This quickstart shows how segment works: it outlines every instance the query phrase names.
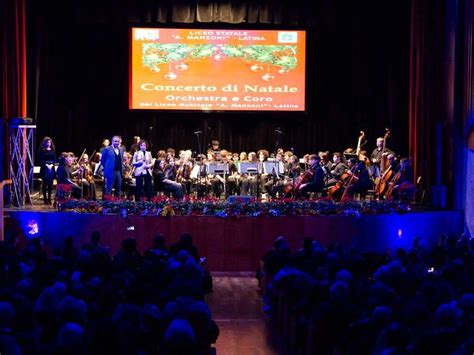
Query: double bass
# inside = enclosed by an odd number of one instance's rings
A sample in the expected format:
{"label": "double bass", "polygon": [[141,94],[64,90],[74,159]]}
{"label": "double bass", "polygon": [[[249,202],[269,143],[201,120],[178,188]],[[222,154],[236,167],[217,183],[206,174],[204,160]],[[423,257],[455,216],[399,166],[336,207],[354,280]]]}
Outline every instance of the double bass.
{"label": "double bass", "polygon": [[389,137],[390,137],[391,133],[390,129],[389,128],[385,128],[386,132],[383,138],[382,152],[382,156],[380,162],[380,173],[382,174],[387,170],[389,166],[389,162],[387,158],[386,149],[386,142]]}
{"label": "double bass", "polygon": [[365,137],[365,133],[364,131],[360,131],[360,134],[358,138],[358,141],[356,149],[356,153],[360,160],[361,151],[361,148],[363,144],[364,143],[362,143]]}
{"label": "double bass", "polygon": [[386,148],[386,139],[391,135],[390,129],[386,128],[386,132],[383,139],[382,152],[382,156],[380,160],[380,173],[381,175],[376,182],[374,192],[377,197],[383,196],[385,190],[388,183],[392,178],[394,173],[391,167],[390,162],[388,158],[388,154],[385,152]]}

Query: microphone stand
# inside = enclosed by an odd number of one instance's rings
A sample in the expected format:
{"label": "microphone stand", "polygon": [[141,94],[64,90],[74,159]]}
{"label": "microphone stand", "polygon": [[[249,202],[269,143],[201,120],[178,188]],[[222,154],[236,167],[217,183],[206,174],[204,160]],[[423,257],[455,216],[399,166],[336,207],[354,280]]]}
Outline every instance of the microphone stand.
{"label": "microphone stand", "polygon": [[202,132],[198,131],[194,133],[196,135],[198,146],[198,150],[199,154],[202,154],[202,150],[201,146],[200,135]]}
{"label": "microphone stand", "polygon": [[279,170],[279,161],[277,161],[277,155],[279,143],[279,138],[281,138],[282,132],[278,127],[275,131],[275,141],[274,156],[273,177],[274,179],[272,189],[272,193],[276,193],[274,189],[276,188],[278,192],[278,188],[277,186],[280,179]]}

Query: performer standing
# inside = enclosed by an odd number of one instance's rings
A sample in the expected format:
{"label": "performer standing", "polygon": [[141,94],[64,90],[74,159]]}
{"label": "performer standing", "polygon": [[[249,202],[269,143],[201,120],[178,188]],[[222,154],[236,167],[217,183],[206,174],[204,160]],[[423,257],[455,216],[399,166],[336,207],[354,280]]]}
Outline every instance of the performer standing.
{"label": "performer standing", "polygon": [[134,175],[136,179],[136,192],[135,190],[136,201],[140,200],[141,196],[143,196],[143,180],[145,187],[145,195],[148,200],[152,197],[152,171],[150,170],[154,164],[153,158],[151,152],[147,150],[148,148],[148,143],[144,140],[140,140],[138,144],[139,150],[134,153],[133,157]]}
{"label": "performer standing", "polygon": [[380,137],[376,141],[376,148],[372,152],[370,158],[371,164],[369,174],[374,178],[380,177],[381,173],[381,169],[380,164],[383,159],[387,159],[388,155],[395,155],[395,153],[389,149],[383,146],[386,142],[386,138]]}
{"label": "performer standing", "polygon": [[121,145],[121,137],[117,135],[112,137],[112,145],[106,147],[102,150],[101,163],[103,167],[104,171],[105,184],[106,186],[105,191],[105,195],[108,196],[112,194],[112,189],[115,188],[115,196],[119,198],[121,191],[121,187],[123,172],[123,168],[122,164],[123,160],[124,149]]}
{"label": "performer standing", "polygon": [[40,166],[40,173],[42,180],[42,192],[43,196],[44,204],[51,204],[51,195],[53,183],[56,174],[54,165],[56,162],[56,153],[54,144],[51,138],[47,136],[43,138],[38,151],[38,158]]}

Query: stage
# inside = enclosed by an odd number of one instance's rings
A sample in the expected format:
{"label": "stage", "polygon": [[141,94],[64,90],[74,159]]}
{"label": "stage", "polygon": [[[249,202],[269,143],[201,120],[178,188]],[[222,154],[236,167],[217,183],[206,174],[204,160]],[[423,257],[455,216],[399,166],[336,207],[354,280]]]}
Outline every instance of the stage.
{"label": "stage", "polygon": [[232,216],[228,217],[206,216],[174,216],[170,217],[152,216],[92,214],[88,213],[59,212],[51,208],[47,209],[34,207],[27,209],[6,209],[4,213],[18,223],[26,238],[36,235],[43,237],[46,246],[51,250],[60,248],[65,237],[72,236],[77,247],[88,241],[93,231],[100,231],[102,244],[110,246],[112,256],[118,251],[122,240],[127,237],[136,237],[139,250],[144,252],[151,244],[154,236],[160,233],[165,236],[167,245],[179,239],[180,235],[185,232],[191,233],[201,255],[207,257],[206,266],[212,271],[250,271],[255,270],[262,255],[271,248],[276,237],[281,235],[286,236],[293,252],[300,248],[304,237],[309,236],[325,245],[335,242],[354,247],[365,252],[382,252],[399,248],[409,248],[415,237],[419,237],[425,245],[431,246],[437,242],[439,236],[444,234],[459,235],[463,232],[463,214],[459,211],[432,211],[401,213],[350,215],[306,216]]}

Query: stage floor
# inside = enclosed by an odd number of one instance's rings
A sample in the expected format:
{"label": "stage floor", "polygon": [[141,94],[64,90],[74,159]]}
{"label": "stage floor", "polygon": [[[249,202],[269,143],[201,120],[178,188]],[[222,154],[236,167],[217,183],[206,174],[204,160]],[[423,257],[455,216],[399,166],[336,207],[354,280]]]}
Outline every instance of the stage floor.
{"label": "stage floor", "polygon": [[360,215],[356,216],[333,215],[325,216],[263,216],[257,217],[175,216],[171,217],[149,216],[127,216],[62,212],[40,205],[21,208],[5,209],[5,216],[13,219],[20,227],[26,239],[38,234],[43,238],[46,246],[51,250],[60,249],[65,238],[72,235],[77,247],[88,241],[92,232],[99,231],[102,237],[102,244],[110,246],[112,256],[120,249],[121,241],[128,236],[136,238],[139,250],[143,251],[150,247],[154,236],[160,233],[164,235],[168,245],[179,239],[180,235],[185,232],[191,233],[201,255],[207,257],[206,266],[213,271],[252,271],[256,269],[263,254],[271,248],[276,237],[283,235],[288,239],[292,252],[300,248],[304,237],[311,237],[327,246],[331,243],[341,243],[348,246],[352,246],[364,252],[383,252],[400,248],[410,248],[415,237],[419,237],[423,243],[429,246],[436,243],[440,235],[460,235],[463,230],[463,215],[461,211],[441,211]]}

